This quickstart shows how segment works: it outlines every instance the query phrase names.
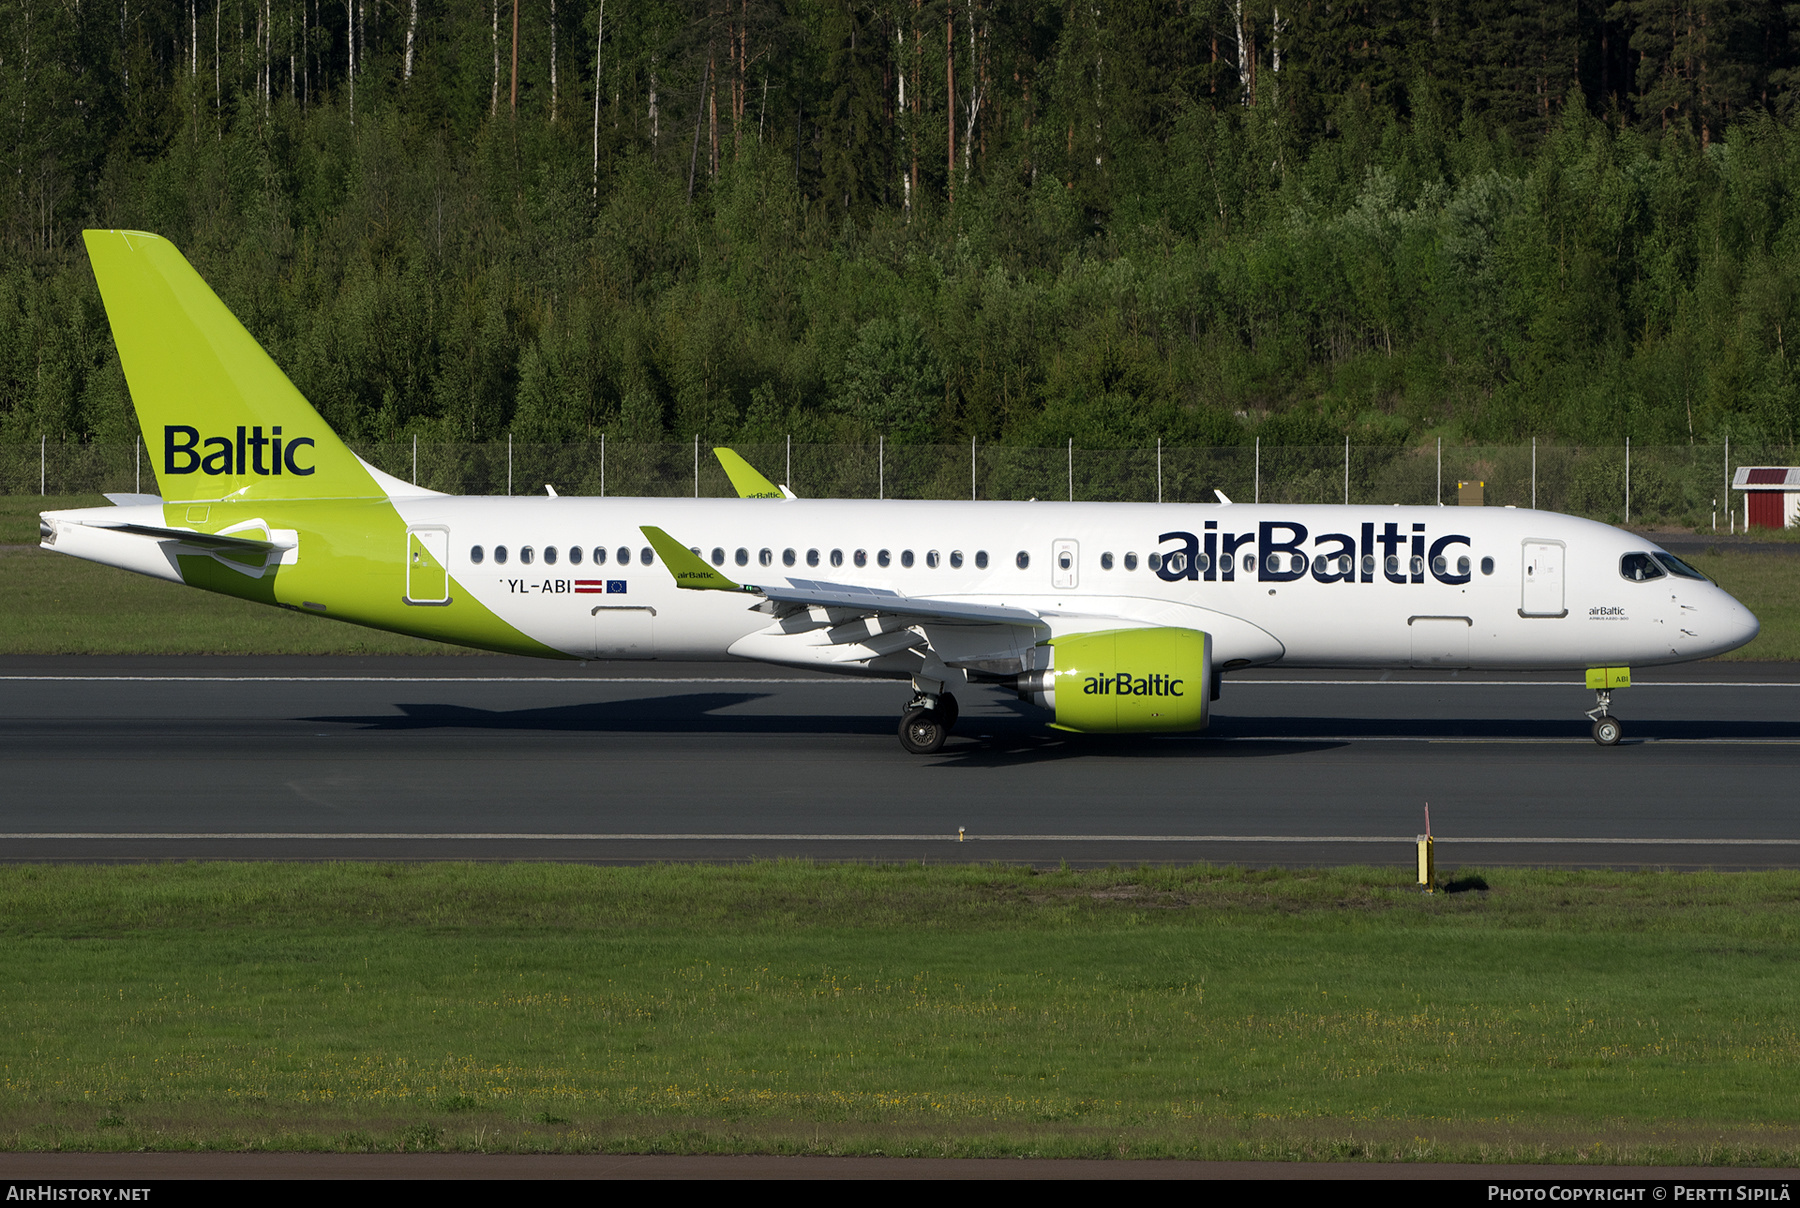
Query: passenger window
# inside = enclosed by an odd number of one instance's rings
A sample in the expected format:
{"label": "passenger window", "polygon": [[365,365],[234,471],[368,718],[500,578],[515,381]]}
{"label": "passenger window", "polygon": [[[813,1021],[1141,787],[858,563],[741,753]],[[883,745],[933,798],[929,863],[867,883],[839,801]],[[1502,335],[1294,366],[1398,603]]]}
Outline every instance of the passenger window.
{"label": "passenger window", "polygon": [[572,565],[580,565],[583,559],[583,550],[579,547],[570,547],[568,556],[569,560]]}
{"label": "passenger window", "polygon": [[640,549],[640,561],[642,565],[649,566],[654,564],[654,550],[647,546]]}
{"label": "passenger window", "polygon": [[1443,575],[1447,573],[1448,569],[1448,562],[1446,558],[1440,555],[1432,559],[1431,565],[1434,575]]}
{"label": "passenger window", "polygon": [[1129,571],[1133,571],[1137,568],[1138,562],[1138,555],[1134,552],[1127,552],[1123,557],[1123,565],[1125,570]]}
{"label": "passenger window", "polygon": [[1375,572],[1376,563],[1373,555],[1364,555],[1362,559],[1362,575],[1372,579]]}
{"label": "passenger window", "polygon": [[1483,575],[1492,575],[1494,571],[1494,559],[1490,556],[1484,556],[1481,561],[1481,571]]}
{"label": "passenger window", "polygon": [[1400,572],[1400,566],[1398,556],[1390,554],[1385,557],[1385,573],[1390,576],[1398,575]]}
{"label": "passenger window", "polygon": [[1424,572],[1424,559],[1420,556],[1414,556],[1410,558],[1409,565],[1411,575],[1416,578],[1422,576]]}
{"label": "passenger window", "polygon": [[1648,553],[1628,553],[1620,559],[1620,573],[1625,579],[1633,581],[1647,581],[1664,577],[1665,571]]}
{"label": "passenger window", "polygon": [[544,561],[546,565],[555,565],[558,557],[558,552],[557,548],[553,546],[545,547],[544,554]]}
{"label": "passenger window", "polygon": [[734,560],[735,564],[740,567],[744,567],[748,565],[749,561],[749,554],[746,548],[740,547],[735,551]]}
{"label": "passenger window", "polygon": [[911,568],[914,564],[914,553],[910,550],[903,550],[900,556],[900,560],[902,568]]}
{"label": "passenger window", "polygon": [[975,564],[977,569],[986,569],[988,566],[988,556],[986,551],[977,551],[975,558]]}
{"label": "passenger window", "polygon": [[1307,563],[1304,555],[1298,553],[1290,554],[1289,564],[1290,572],[1296,574],[1302,573],[1305,570]]}
{"label": "passenger window", "polygon": [[1058,564],[1060,569],[1065,570],[1069,570],[1073,565],[1072,556],[1069,552],[1065,551],[1058,556]]}
{"label": "passenger window", "polygon": [[714,547],[711,553],[711,559],[712,563],[715,567],[724,565],[726,555],[723,547]]}
{"label": "passenger window", "polygon": [[935,550],[930,550],[926,555],[926,564],[928,568],[934,569],[938,567],[940,559],[939,553]]}
{"label": "passenger window", "polygon": [[1109,551],[1102,553],[1099,560],[1100,566],[1103,570],[1110,570],[1113,568],[1114,560],[1113,554]]}
{"label": "passenger window", "polygon": [[955,550],[950,553],[949,558],[950,564],[952,568],[962,568],[964,561],[963,553],[959,550]]}
{"label": "passenger window", "polygon": [[1203,552],[1196,555],[1195,562],[1196,566],[1200,574],[1205,574],[1211,569],[1212,561],[1211,556]]}
{"label": "passenger window", "polygon": [[832,567],[837,568],[841,567],[844,561],[842,549],[833,549],[829,556],[830,563]]}
{"label": "passenger window", "polygon": [[1017,553],[1015,561],[1017,567],[1022,570],[1028,569],[1030,561],[1029,552],[1021,550]]}
{"label": "passenger window", "polygon": [[526,546],[521,548],[519,556],[522,564],[529,565],[533,563],[535,555],[534,547]]}
{"label": "passenger window", "polygon": [[877,555],[877,562],[879,566],[885,568],[890,565],[890,555],[888,550],[882,548]]}
{"label": "passenger window", "polygon": [[809,567],[817,567],[820,562],[820,555],[818,550],[815,548],[808,550],[805,557],[806,563]]}
{"label": "passenger window", "polygon": [[1469,576],[1470,570],[1470,560],[1467,555],[1459,557],[1457,564],[1457,574],[1465,578]]}
{"label": "passenger window", "polygon": [[631,562],[631,552],[628,547],[618,547],[617,554],[617,561],[620,566],[628,566]]}
{"label": "passenger window", "polygon": [[1313,573],[1317,576],[1321,577],[1330,572],[1330,562],[1325,555],[1321,554],[1316,556],[1313,562]]}
{"label": "passenger window", "polygon": [[759,551],[758,558],[759,564],[764,567],[768,567],[772,565],[773,557],[772,549],[764,548]]}
{"label": "passenger window", "polygon": [[858,549],[853,553],[853,562],[856,567],[861,568],[866,567],[868,558],[866,550]]}
{"label": "passenger window", "polygon": [[470,558],[471,563],[478,565],[482,563],[485,557],[483,547],[479,545],[471,547]]}
{"label": "passenger window", "polygon": [[1252,553],[1244,553],[1242,560],[1242,569],[1247,573],[1253,573],[1256,568],[1255,555]]}
{"label": "passenger window", "polygon": [[1352,560],[1350,556],[1346,554],[1338,556],[1338,570],[1340,574],[1347,577],[1352,574]]}
{"label": "passenger window", "polygon": [[1265,563],[1267,571],[1272,574],[1278,574],[1281,570],[1281,558],[1279,554],[1272,553],[1266,556]]}
{"label": "passenger window", "polygon": [[1146,565],[1149,570],[1153,571],[1157,571],[1161,568],[1162,560],[1160,553],[1156,552],[1152,552],[1146,556]]}
{"label": "passenger window", "polygon": [[784,549],[782,556],[782,562],[785,567],[793,567],[796,562],[796,552],[792,547]]}
{"label": "passenger window", "polygon": [[606,564],[608,560],[608,552],[605,547],[596,547],[593,551],[593,564],[597,566],[602,566]]}
{"label": "passenger window", "polygon": [[504,565],[508,560],[508,551],[506,546],[502,545],[497,545],[494,550],[494,558],[497,564]]}

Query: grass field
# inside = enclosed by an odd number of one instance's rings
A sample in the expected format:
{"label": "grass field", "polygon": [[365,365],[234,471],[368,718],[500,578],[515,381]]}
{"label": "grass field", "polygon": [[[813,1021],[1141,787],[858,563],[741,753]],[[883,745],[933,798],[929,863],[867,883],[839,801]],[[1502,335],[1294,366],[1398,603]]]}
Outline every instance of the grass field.
{"label": "grass field", "polygon": [[1403,869],[1263,872],[1210,868],[1041,873],[998,867],[752,865],[607,869],[552,865],[210,865],[0,867],[0,1149],[259,1148],[990,1154],[1793,1164],[1800,1160],[1800,873],[1696,874],[1491,871],[1459,892],[1422,896]]}
{"label": "grass field", "polygon": [[[37,516],[41,510],[102,505],[102,497],[14,497],[0,497],[0,654],[360,654],[469,653],[463,649],[241,601],[89,563],[37,549]],[[1724,657],[1732,659],[1800,660],[1800,556],[1724,552],[1688,559],[1742,601],[1763,621],[1763,631],[1753,643]]]}

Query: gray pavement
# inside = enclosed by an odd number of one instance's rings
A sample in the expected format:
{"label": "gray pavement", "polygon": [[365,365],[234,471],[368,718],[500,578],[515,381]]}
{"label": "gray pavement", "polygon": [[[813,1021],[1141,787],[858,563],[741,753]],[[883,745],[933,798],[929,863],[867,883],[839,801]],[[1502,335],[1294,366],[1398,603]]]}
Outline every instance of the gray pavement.
{"label": "gray pavement", "polygon": [[965,690],[958,732],[938,757],[905,756],[894,735],[905,686],[829,678],[747,664],[558,664],[490,658],[0,658],[0,859],[334,858],[647,860],[768,858],[1112,862],[1407,863],[1429,801],[1441,865],[1543,864],[1756,867],[1800,865],[1800,664],[1714,663],[1647,671],[1614,699],[1628,742],[1610,750],[1592,745],[1583,713],[1593,699],[1572,674],[1252,672],[1228,679],[1210,731],[1198,736],[1102,739],[1058,735],[1035,712],[993,689]]}

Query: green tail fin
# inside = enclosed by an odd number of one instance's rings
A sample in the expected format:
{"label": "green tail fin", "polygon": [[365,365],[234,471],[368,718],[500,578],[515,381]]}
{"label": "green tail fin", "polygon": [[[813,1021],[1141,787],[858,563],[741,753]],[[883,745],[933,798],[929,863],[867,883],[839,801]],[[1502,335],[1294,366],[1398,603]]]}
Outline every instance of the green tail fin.
{"label": "green tail fin", "polygon": [[88,230],[84,238],[161,492],[167,501],[385,497],[386,493],[173,245],[159,236],[133,231]]}
{"label": "green tail fin", "polygon": [[783,498],[785,494],[732,449],[715,446],[714,452],[740,498]]}

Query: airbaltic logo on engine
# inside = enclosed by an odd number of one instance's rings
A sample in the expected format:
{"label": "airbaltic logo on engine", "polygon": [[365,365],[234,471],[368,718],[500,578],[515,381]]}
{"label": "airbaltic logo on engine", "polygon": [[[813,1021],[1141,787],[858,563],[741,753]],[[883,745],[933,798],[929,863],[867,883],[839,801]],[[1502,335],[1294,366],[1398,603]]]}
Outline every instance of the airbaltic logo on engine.
{"label": "airbaltic logo on engine", "polygon": [[297,457],[302,451],[315,446],[314,438],[300,437],[283,440],[282,426],[272,426],[270,436],[265,437],[261,426],[236,428],[235,437],[215,436],[202,439],[198,428],[182,425],[165,425],[164,474],[182,475],[200,472],[213,476],[230,474],[241,475],[278,476],[284,473],[305,477],[315,472],[315,466],[298,462]]}
{"label": "airbaltic logo on engine", "polygon": [[1183,697],[1182,685],[1186,681],[1162,675],[1153,675],[1135,678],[1125,671],[1112,676],[1087,677],[1084,682],[1083,693],[1089,695],[1144,696]]}

